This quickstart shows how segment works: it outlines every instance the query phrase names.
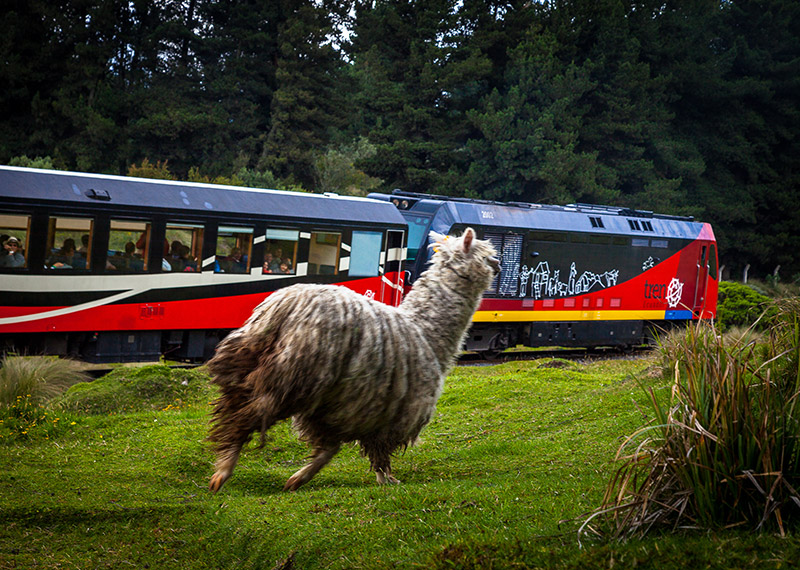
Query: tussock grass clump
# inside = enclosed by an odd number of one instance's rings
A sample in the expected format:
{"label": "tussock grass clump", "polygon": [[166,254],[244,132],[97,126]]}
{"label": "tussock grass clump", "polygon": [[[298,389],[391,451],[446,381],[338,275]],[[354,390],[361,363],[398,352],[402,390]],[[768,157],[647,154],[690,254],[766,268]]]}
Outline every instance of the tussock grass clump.
{"label": "tussock grass clump", "polygon": [[16,403],[20,399],[25,399],[34,404],[42,404],[62,393],[74,384],[88,380],[89,376],[83,371],[83,365],[75,361],[39,356],[29,357],[7,357],[3,358],[0,370],[0,406],[9,406]]}
{"label": "tussock grass clump", "polygon": [[73,385],[86,381],[90,378],[83,370],[83,365],[75,361],[40,356],[24,357],[9,357],[3,358],[0,370],[0,440],[7,440],[27,436],[38,426],[46,425],[50,429],[58,424],[60,418],[50,413],[46,404]]}
{"label": "tussock grass clump", "polygon": [[607,488],[603,504],[584,524],[582,530],[617,537],[646,533],[651,527],[663,525],[714,528],[743,526],[760,529],[770,524],[783,535],[788,521],[796,523],[800,514],[800,338],[800,299],[780,301],[764,318],[768,335],[764,343],[749,333],[723,338],[712,326],[701,324],[684,330],[681,336],[672,336],[662,346],[662,358],[672,363],[671,396],[665,405],[652,389],[647,390],[655,415],[654,424],[637,431],[623,443],[616,458],[623,462]]}
{"label": "tussock grass clump", "polygon": [[118,368],[94,382],[74,386],[57,401],[58,406],[64,410],[89,414],[103,414],[152,410],[178,409],[188,404],[207,403],[215,396],[209,385],[207,374],[199,370],[181,369],[172,369],[165,365],[150,365],[133,368]]}

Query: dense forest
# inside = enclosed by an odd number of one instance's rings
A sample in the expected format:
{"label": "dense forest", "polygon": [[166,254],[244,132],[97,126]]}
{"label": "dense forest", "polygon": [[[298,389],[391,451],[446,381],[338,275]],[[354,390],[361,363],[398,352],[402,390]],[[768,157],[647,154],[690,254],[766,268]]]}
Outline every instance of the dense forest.
{"label": "dense forest", "polygon": [[800,278],[800,6],[796,0],[550,0],[4,0],[0,22],[0,164],[44,163],[55,168],[115,174],[146,174],[321,192],[360,193],[394,188],[459,196],[547,203],[591,202],[695,216],[714,225],[728,277],[738,278],[749,263],[751,275],[791,280]]}

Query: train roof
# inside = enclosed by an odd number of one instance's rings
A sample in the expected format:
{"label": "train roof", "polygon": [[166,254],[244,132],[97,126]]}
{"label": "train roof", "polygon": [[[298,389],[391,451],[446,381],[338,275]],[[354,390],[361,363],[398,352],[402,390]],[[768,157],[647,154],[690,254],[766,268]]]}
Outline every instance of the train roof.
{"label": "train roof", "polygon": [[659,214],[649,211],[610,206],[585,204],[569,204],[564,206],[517,202],[502,202],[416,193],[395,190],[391,195],[370,194],[369,197],[395,202],[400,210],[413,214],[417,213],[433,217],[431,229],[446,234],[453,225],[459,224],[507,229],[521,228],[527,230],[559,231],[618,234],[646,237],[671,237],[695,239],[703,232],[706,236],[711,232],[710,225],[694,221],[693,217]]}
{"label": "train roof", "polygon": [[319,194],[186,182],[14,167],[0,165],[0,194],[6,203],[17,201],[93,209],[111,206],[125,210],[140,211],[144,208],[151,211],[175,214],[177,212],[206,216],[215,214],[229,216],[271,215],[277,218],[302,219],[316,219],[347,222],[365,222],[406,226],[405,220],[394,206],[378,200],[330,194]]}

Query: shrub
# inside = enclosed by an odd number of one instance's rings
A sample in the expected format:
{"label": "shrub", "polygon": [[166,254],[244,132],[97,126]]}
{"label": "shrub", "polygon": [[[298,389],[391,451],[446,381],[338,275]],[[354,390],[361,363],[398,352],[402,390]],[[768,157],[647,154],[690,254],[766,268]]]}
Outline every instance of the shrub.
{"label": "shrub", "polygon": [[155,164],[150,163],[149,158],[144,158],[139,166],[134,163],[129,166],[127,175],[133,177],[170,180],[177,180],[177,177],[170,172],[167,159],[163,163],[159,161]]}
{"label": "shrub", "polygon": [[764,317],[769,332],[766,344],[756,344],[745,335],[731,346],[706,323],[685,330],[679,349],[672,355],[674,376],[669,404],[664,406],[651,388],[648,392],[655,415],[655,424],[642,429],[627,439],[617,454],[622,464],[607,488],[603,506],[585,522],[583,528],[618,537],[644,533],[656,525],[716,527],[748,525],[759,529],[770,521],[784,534],[786,521],[800,514],[800,319],[800,299],[781,301],[772,315]]}
{"label": "shrub", "polygon": [[49,156],[42,157],[38,156],[32,159],[25,155],[10,158],[8,165],[13,166],[32,168],[53,170],[56,169],[53,159]]}
{"label": "shrub", "polygon": [[717,311],[717,326],[723,332],[734,326],[748,327],[757,321],[760,315],[770,302],[770,298],[756,291],[748,285],[724,281],[719,284]]}

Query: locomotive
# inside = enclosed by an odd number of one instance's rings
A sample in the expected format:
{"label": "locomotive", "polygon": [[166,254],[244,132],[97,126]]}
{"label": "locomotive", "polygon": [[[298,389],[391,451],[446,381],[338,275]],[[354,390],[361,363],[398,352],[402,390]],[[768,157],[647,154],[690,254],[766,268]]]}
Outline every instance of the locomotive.
{"label": "locomotive", "polygon": [[581,204],[559,206],[517,202],[507,203],[396,191],[391,194],[372,194],[368,197],[393,203],[406,219],[409,229],[405,287],[411,287],[430,259],[428,232],[432,230],[444,234],[457,234],[469,226],[494,244],[501,258],[501,272],[492,284],[475,315],[465,348],[489,356],[513,346],[608,347],[625,348],[649,343],[656,332],[701,319],[713,319],[717,313],[718,267],[716,241],[710,224],[697,222],[690,218],[617,207]]}
{"label": "locomotive", "polygon": [[393,306],[402,300],[402,261],[407,223],[393,204],[360,198],[0,166],[0,241],[16,244],[0,257],[0,343],[6,353],[67,355],[94,362],[155,361],[163,355],[176,360],[201,361],[210,357],[217,343],[231,330],[241,326],[258,303],[275,289],[295,283],[327,283],[341,285]]}

